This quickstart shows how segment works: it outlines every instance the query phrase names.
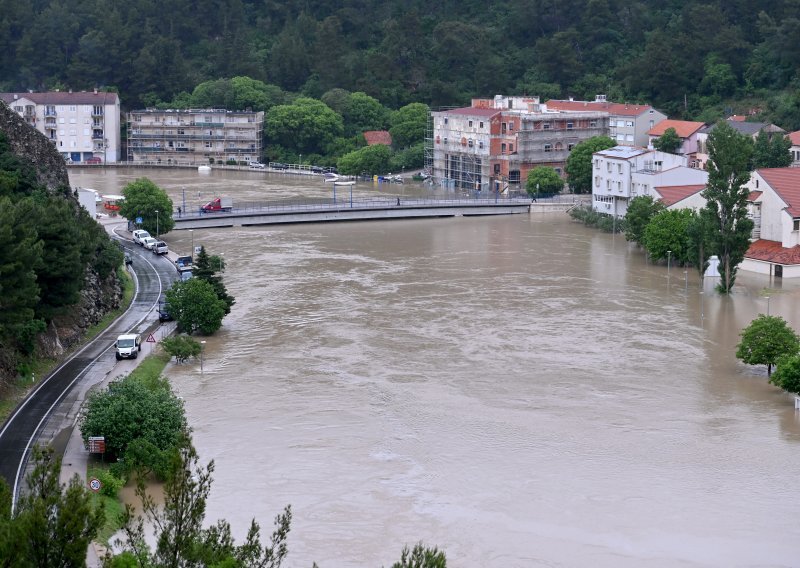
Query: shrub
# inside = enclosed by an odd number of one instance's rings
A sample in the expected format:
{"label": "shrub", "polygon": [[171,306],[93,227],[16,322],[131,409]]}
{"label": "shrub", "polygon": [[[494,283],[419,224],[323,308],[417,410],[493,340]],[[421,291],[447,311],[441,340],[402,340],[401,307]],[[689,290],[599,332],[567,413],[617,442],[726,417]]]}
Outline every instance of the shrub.
{"label": "shrub", "polygon": [[124,484],[124,480],[118,477],[108,470],[96,470],[95,474],[102,484],[100,491],[101,494],[112,498],[116,498],[119,491]]}

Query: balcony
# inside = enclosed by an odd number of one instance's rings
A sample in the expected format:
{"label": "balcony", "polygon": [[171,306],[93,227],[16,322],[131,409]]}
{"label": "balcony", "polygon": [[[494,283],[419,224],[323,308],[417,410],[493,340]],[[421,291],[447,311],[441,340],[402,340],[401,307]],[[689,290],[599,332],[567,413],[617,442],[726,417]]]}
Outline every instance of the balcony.
{"label": "balcony", "polygon": [[95,140],[103,140],[104,136],[103,131],[93,131],[92,135],[92,139]]}
{"label": "balcony", "polygon": [[104,110],[101,108],[94,108],[92,112],[92,116],[104,116]]}

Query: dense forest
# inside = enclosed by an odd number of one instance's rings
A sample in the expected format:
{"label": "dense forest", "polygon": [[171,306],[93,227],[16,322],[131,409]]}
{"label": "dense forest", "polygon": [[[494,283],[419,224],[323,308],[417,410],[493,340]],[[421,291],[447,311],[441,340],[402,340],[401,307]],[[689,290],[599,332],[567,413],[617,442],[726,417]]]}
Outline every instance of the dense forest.
{"label": "dense forest", "polygon": [[586,98],[604,92],[612,100],[650,102],[672,116],[712,120],[728,112],[759,112],[787,129],[800,129],[800,58],[800,3],[796,0],[713,0],[694,2],[671,0],[507,0],[499,3],[458,0],[388,2],[376,0],[344,0],[337,2],[314,0],[174,0],[166,4],[149,0],[33,0],[29,3],[5,3],[0,19],[0,90],[117,88],[127,109],[173,99],[208,80],[246,76],[317,100],[333,87],[364,92],[394,110],[413,101],[435,106],[463,104],[471,97],[503,93]]}

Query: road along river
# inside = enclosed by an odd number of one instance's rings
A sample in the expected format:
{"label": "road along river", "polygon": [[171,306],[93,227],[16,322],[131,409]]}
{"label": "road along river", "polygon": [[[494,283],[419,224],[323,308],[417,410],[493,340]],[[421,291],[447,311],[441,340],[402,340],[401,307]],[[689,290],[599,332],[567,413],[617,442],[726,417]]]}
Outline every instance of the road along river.
{"label": "road along river", "polygon": [[[174,233],[167,239],[175,250],[190,250],[190,238],[226,259],[225,283],[237,302],[219,333],[207,339],[202,375],[198,364],[170,367],[172,385],[184,397],[199,453],[217,466],[207,519],[228,518],[240,539],[254,516],[265,526],[286,503],[294,507],[289,566],[353,567],[390,565],[404,544],[422,540],[445,549],[452,566],[589,566],[612,567],[733,566],[794,566],[800,560],[800,524],[794,520],[800,503],[795,483],[800,464],[800,426],[791,398],[767,384],[765,369],[744,367],[733,356],[739,331],[768,306],[800,330],[800,285],[740,273],[734,296],[722,299],[708,288],[701,295],[696,273],[646,263],[642,254],[619,237],[597,233],[558,214],[464,219],[326,224]],[[315,197],[322,183],[244,172],[219,180],[186,170],[72,172],[72,183],[114,194],[129,180],[145,174],[176,197],[184,191],[209,196],[222,188],[235,199],[263,193]]]}

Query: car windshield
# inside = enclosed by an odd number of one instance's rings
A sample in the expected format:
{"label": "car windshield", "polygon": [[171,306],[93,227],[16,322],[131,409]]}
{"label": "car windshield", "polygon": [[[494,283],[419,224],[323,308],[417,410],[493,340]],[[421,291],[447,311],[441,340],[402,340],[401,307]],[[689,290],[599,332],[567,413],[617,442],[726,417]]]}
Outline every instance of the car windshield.
{"label": "car windshield", "polygon": [[125,348],[126,347],[133,347],[135,343],[133,339],[119,339],[117,342],[117,347]]}

